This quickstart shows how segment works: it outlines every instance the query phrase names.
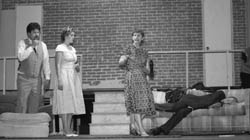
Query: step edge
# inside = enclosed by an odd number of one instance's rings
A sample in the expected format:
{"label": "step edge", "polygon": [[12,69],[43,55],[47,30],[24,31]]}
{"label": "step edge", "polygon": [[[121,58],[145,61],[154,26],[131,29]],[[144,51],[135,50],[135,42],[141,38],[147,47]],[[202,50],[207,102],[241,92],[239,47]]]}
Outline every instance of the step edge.
{"label": "step edge", "polygon": [[124,94],[124,91],[95,91],[97,92],[92,92],[95,94]]}
{"label": "step edge", "polygon": [[125,104],[125,102],[93,102],[93,104],[98,104],[96,105],[103,104]]}
{"label": "step edge", "polygon": [[[127,115],[126,112],[104,112],[106,113],[102,112],[92,112],[91,115]],[[129,117],[129,116],[128,115],[128,117]]]}
{"label": "step edge", "polygon": [[90,123],[89,126],[106,126],[119,125],[130,125],[130,123],[106,123],[108,124],[102,123]]}

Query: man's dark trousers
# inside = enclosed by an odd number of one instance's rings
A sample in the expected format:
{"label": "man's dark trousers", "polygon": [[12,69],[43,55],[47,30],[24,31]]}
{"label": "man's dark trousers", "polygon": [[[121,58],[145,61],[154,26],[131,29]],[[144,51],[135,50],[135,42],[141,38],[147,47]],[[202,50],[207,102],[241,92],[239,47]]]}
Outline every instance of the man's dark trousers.
{"label": "man's dark trousers", "polygon": [[241,87],[244,88],[250,88],[250,74],[248,73],[241,72],[240,75],[241,83]]}
{"label": "man's dark trousers", "polygon": [[223,91],[216,91],[215,93],[207,94],[209,95],[198,96],[189,94],[182,97],[181,100],[175,103],[156,104],[155,106],[157,110],[165,111],[170,112],[175,112],[173,115],[166,123],[159,127],[159,129],[165,133],[163,134],[168,134],[175,126],[193,110],[198,109],[207,108],[211,105],[215,103],[220,101],[225,98],[225,95]]}

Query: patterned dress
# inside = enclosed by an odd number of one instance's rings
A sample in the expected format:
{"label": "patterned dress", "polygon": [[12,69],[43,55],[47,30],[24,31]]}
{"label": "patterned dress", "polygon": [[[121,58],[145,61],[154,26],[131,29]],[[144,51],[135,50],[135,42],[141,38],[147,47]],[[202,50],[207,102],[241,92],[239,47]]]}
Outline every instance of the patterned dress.
{"label": "patterned dress", "polygon": [[144,70],[146,68],[146,64],[148,56],[148,55],[147,51],[142,48],[137,48],[133,45],[129,45],[125,50],[123,54],[125,55],[129,55],[129,58],[124,68],[126,69],[125,80],[125,105],[127,110],[127,114],[133,113],[137,113],[144,114],[148,116],[154,115],[155,113],[155,109],[153,97],[149,84],[148,84]]}

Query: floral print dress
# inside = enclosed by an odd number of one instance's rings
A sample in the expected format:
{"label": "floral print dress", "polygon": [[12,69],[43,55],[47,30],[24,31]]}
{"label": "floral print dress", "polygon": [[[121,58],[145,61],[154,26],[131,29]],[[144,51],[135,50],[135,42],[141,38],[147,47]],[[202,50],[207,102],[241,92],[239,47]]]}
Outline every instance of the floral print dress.
{"label": "floral print dress", "polygon": [[146,74],[144,71],[145,70],[148,57],[148,54],[146,50],[140,47],[141,48],[137,48],[132,44],[127,47],[123,53],[123,55],[129,55],[129,58],[124,69],[126,69],[125,80],[125,105],[127,110],[127,114],[133,113],[137,113],[147,115],[145,116],[150,116],[155,114],[155,109],[153,97],[150,87],[147,81]]}

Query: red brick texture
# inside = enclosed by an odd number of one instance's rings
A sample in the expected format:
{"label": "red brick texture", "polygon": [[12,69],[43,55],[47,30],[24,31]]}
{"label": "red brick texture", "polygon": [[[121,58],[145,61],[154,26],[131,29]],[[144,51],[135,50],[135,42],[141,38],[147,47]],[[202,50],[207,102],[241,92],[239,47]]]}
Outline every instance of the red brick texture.
{"label": "red brick texture", "polygon": [[[124,77],[124,72],[119,69],[117,64],[121,50],[126,44],[131,42],[131,32],[135,29],[143,29],[146,34],[146,49],[155,51],[184,50],[202,50],[202,0],[2,0],[2,5],[3,9],[14,9],[16,4],[43,4],[43,38],[50,49],[54,49],[60,41],[60,32],[62,28],[69,25],[73,27],[76,32],[77,38],[74,46],[77,48],[77,51],[83,54],[83,65],[82,78],[84,84],[108,80],[122,80]],[[181,54],[174,55],[170,54],[159,55],[153,54],[149,56],[154,60],[156,75],[155,80],[151,82],[152,86],[160,86],[175,87],[180,86],[185,87],[185,83],[186,79],[185,74],[185,55]],[[233,33],[233,44],[235,49],[241,49],[245,47],[246,43],[246,28],[244,14],[245,16],[245,0],[233,0]],[[203,80],[203,56],[196,54],[189,59],[189,86],[195,83]],[[239,85],[239,57],[235,55],[235,73],[236,85]]]}

